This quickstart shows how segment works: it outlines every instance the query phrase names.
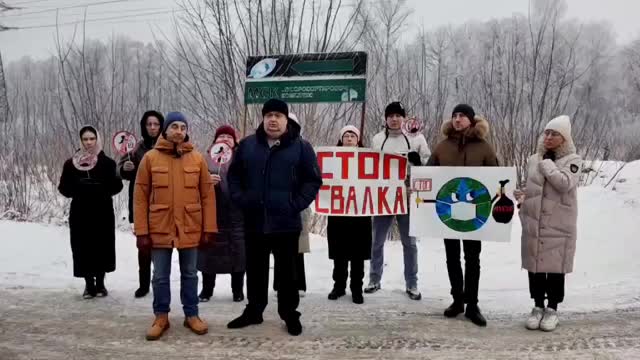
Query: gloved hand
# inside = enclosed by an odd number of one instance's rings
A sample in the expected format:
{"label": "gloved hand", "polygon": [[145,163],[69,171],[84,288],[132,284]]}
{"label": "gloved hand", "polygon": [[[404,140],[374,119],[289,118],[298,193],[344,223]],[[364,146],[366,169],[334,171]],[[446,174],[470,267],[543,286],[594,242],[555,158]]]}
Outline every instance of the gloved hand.
{"label": "gloved hand", "polygon": [[135,164],[131,161],[126,161],[123,165],[123,170],[129,172],[134,170],[135,168]]}
{"label": "gloved hand", "polygon": [[219,175],[215,174],[211,174],[210,176],[212,180],[214,186],[219,184],[221,180],[221,177]]}
{"label": "gloved hand", "polygon": [[213,245],[213,244],[215,241],[215,233],[206,233],[206,232],[202,234],[202,237],[200,243],[201,246],[206,247]]}
{"label": "gloved hand", "polygon": [[408,160],[412,165],[417,166],[422,166],[422,164],[420,156],[417,152],[413,151],[410,151],[407,156]]}
{"label": "gloved hand", "polygon": [[142,236],[137,236],[137,248],[140,250],[150,250],[151,248],[151,239],[149,235],[140,235]]}
{"label": "gloved hand", "polygon": [[549,159],[550,160],[555,162],[556,158],[556,155],[554,151],[552,151],[548,150],[543,156],[543,160]]}

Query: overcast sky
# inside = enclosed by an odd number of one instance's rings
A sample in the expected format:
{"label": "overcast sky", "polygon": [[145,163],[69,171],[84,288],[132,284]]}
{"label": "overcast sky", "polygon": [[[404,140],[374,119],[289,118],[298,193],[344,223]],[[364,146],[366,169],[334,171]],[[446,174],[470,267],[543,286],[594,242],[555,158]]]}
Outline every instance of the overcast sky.
{"label": "overcast sky", "polygon": [[[169,30],[172,11],[178,8],[173,0],[0,0],[8,4],[24,7],[24,10],[7,12],[0,16],[0,24],[7,26],[28,27],[45,27],[6,31],[0,31],[0,50],[6,62],[26,56],[37,58],[43,58],[53,53],[55,27],[48,26],[56,23],[56,11],[49,11],[58,7],[58,23],[70,23],[82,20],[85,7],[63,8],[89,4],[94,5],[86,7],[88,23],[86,30],[87,37],[105,39],[115,34],[124,34],[134,39],[147,42],[153,40],[153,31],[158,32],[158,28]],[[448,24],[462,23],[471,19],[483,21],[493,18],[508,17],[515,13],[527,14],[529,0],[407,0],[408,5],[414,10],[411,21],[428,29]],[[568,0],[568,17],[591,21],[605,21],[610,22],[618,37],[618,43],[627,42],[640,34],[640,23],[637,19],[637,15],[640,11],[640,0]],[[71,37],[74,26],[63,26],[62,36],[67,38]],[[104,19],[92,23],[91,19]]]}

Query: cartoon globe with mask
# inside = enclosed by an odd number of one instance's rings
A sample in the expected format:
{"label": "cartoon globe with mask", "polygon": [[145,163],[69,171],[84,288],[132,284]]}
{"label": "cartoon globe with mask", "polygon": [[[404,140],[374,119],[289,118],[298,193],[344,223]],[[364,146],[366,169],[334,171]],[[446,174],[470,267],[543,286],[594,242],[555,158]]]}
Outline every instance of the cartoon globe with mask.
{"label": "cartoon globe with mask", "polygon": [[436,198],[436,212],[442,222],[451,229],[460,232],[470,232],[478,230],[483,227],[491,215],[492,199],[488,190],[483,184],[478,181],[471,178],[456,178],[447,182],[439,191]]}

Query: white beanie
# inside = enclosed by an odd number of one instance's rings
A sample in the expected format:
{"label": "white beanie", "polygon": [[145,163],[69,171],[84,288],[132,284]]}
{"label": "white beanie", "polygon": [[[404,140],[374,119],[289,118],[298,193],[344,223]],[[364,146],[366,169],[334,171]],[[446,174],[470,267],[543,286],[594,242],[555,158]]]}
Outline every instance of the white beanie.
{"label": "white beanie", "polygon": [[549,121],[544,130],[552,130],[557,132],[561,134],[564,139],[568,142],[573,143],[571,132],[571,126],[570,117],[566,115],[561,115]]}
{"label": "white beanie", "polygon": [[340,139],[341,141],[343,137],[346,132],[351,132],[355,134],[357,137],[359,142],[360,138],[360,132],[355,126],[351,125],[347,125],[340,130]]}
{"label": "white beanie", "polygon": [[301,124],[295,113],[289,111],[288,118],[296,123],[300,128],[300,134],[302,137],[302,133],[303,133]]}
{"label": "white beanie", "polygon": [[295,113],[291,112],[289,112],[288,117],[296,123],[301,126],[300,122]]}

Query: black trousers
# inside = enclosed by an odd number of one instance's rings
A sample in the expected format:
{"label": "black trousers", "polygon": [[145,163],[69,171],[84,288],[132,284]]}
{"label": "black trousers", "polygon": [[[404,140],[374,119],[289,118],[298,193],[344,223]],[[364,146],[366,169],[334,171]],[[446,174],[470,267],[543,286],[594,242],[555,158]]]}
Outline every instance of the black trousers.
{"label": "black trousers", "polygon": [[269,271],[270,253],[274,254],[274,275],[278,280],[278,313],[283,320],[299,318],[300,314],[297,310],[299,303],[299,295],[297,287],[298,271],[296,264],[296,259],[298,255],[298,245],[299,231],[290,233],[266,234],[246,234],[247,266],[246,270],[247,278],[247,294],[248,304],[246,310],[251,316],[257,316],[263,313],[268,303]]}
{"label": "black trousers", "polygon": [[[231,275],[231,286],[233,294],[239,294],[243,293],[244,281],[244,272],[232,272]],[[203,294],[211,296],[215,287],[216,279],[216,273],[212,274],[202,273],[203,285],[202,290]]]}
{"label": "black trousers", "polygon": [[[343,259],[334,259],[334,267],[333,272],[334,288],[343,290],[346,289],[346,285],[348,273],[349,260]],[[362,293],[364,274],[364,260],[351,260],[351,277],[350,288],[352,293]]]}
{"label": "black trousers", "polygon": [[139,282],[140,288],[145,289],[149,289],[150,285],[151,277],[151,262],[152,264],[151,255],[151,250],[138,250],[139,277]]}
{"label": "black trousers", "polygon": [[532,299],[538,303],[543,304],[545,299],[548,299],[548,303],[551,305],[556,305],[564,301],[565,274],[555,273],[534,273],[528,272],[530,294]]}
{"label": "black trousers", "polygon": [[[295,262],[297,274],[296,284],[296,288],[306,292],[307,288],[306,283],[305,267],[304,260],[304,253],[299,253],[296,257]],[[273,288],[274,291],[278,291],[279,278],[277,273],[274,273]]]}
{"label": "black trousers", "polygon": [[463,302],[469,304],[478,304],[478,295],[480,272],[480,263],[481,241],[465,240],[462,241],[465,261],[465,271],[463,275],[460,258],[460,240],[444,239],[445,246],[447,267],[451,288],[451,294],[454,301]]}

